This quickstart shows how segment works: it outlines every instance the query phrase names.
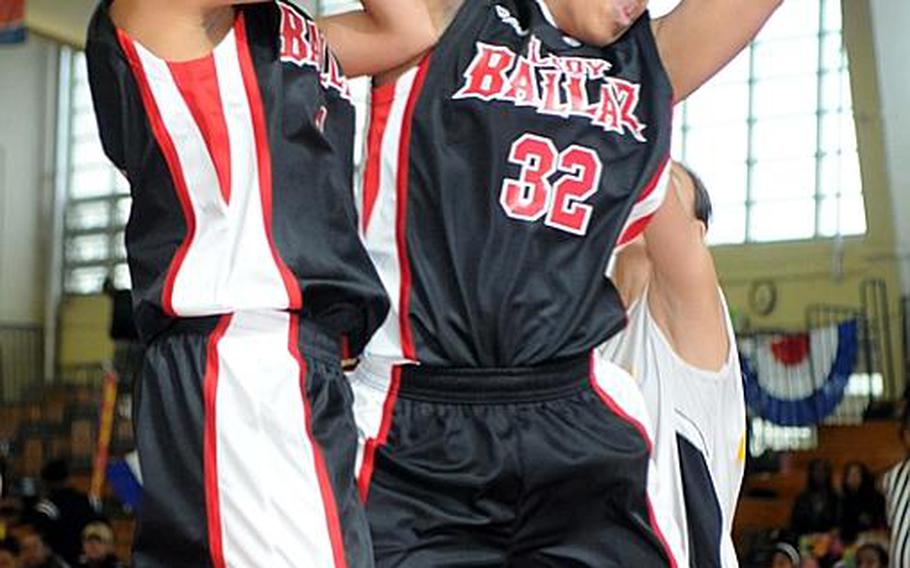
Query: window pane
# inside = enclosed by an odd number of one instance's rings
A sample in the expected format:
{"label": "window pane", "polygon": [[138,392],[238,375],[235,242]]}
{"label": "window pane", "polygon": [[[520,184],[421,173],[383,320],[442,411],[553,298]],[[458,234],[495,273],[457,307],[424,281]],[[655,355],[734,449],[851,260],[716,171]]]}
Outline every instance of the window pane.
{"label": "window pane", "polygon": [[835,153],[841,151],[850,152],[857,148],[856,134],[852,115],[848,113],[830,113],[822,116],[821,123],[821,130],[820,151],[823,153]]}
{"label": "window pane", "polygon": [[71,237],[65,246],[67,263],[77,263],[99,261],[103,261],[107,259],[110,253],[109,246],[109,238],[107,234],[94,234],[90,235]]}
{"label": "window pane", "polygon": [[702,155],[699,159],[690,160],[686,163],[702,180],[711,196],[713,204],[729,204],[734,203],[742,205],[746,200],[747,166],[745,161],[733,162],[714,160],[709,156]]}
{"label": "window pane", "polygon": [[64,284],[65,292],[73,294],[88,294],[100,292],[104,280],[107,275],[107,270],[103,267],[97,267],[93,266],[89,267],[78,268],[68,271],[65,277]]}
{"label": "window pane", "polygon": [[841,233],[845,235],[858,235],[865,234],[867,227],[865,216],[864,198],[862,194],[854,194],[852,195],[842,196],[840,200],[841,218]]}
{"label": "window pane", "polygon": [[853,194],[860,193],[862,188],[861,174],[857,152],[848,152],[843,154],[831,154],[823,156],[820,166],[820,179],[819,190],[822,195]]}
{"label": "window pane", "polygon": [[[810,37],[782,40],[756,44],[754,58],[754,73],[757,78],[762,78],[786,75],[803,75],[817,72],[818,56],[818,36]],[[790,2],[786,4],[799,4],[799,2]]]}
{"label": "window pane", "polygon": [[117,201],[116,208],[115,223],[119,226],[125,226],[127,223],[129,218],[131,207],[131,198],[122,198]]}
{"label": "window pane", "polygon": [[795,0],[797,1],[784,2],[771,18],[758,36],[760,41],[797,36],[813,35],[817,33],[819,17],[819,0]]}
{"label": "window pane", "polygon": [[756,163],[753,170],[752,187],[752,199],[757,201],[802,198],[810,198],[815,194],[816,162],[815,158],[803,158],[799,159],[763,161]]}
{"label": "window pane", "polygon": [[834,196],[829,197],[823,197],[820,202],[819,211],[819,221],[818,232],[819,236],[828,237],[836,236],[839,223],[838,199]]}
{"label": "window pane", "polygon": [[842,34],[838,32],[834,33],[826,33],[822,38],[822,69],[831,70],[836,70],[846,66],[846,54],[843,43]]}
{"label": "window pane", "polygon": [[832,111],[849,110],[852,105],[852,99],[848,76],[838,71],[833,71],[822,74],[821,79],[821,107],[823,111]]}
{"label": "window pane", "polygon": [[122,261],[126,260],[127,256],[125,245],[125,237],[123,232],[118,232],[114,239],[113,250],[111,256],[118,261]]}
{"label": "window pane", "polygon": [[753,152],[755,159],[759,160],[784,158],[814,155],[816,150],[817,122],[815,115],[808,115],[781,119],[767,119],[756,123],[754,127]]}
{"label": "window pane", "polygon": [[112,179],[110,166],[94,166],[90,167],[74,169],[71,173],[70,182],[70,196],[73,198],[83,198],[107,195],[112,194]]}
{"label": "window pane", "polygon": [[694,126],[708,124],[742,122],[744,127],[748,116],[749,87],[747,83],[726,83],[728,84],[707,85],[690,98],[686,108],[688,124]]}
{"label": "window pane", "polygon": [[108,165],[109,161],[104,152],[99,140],[96,136],[92,135],[88,137],[79,139],[72,147],[71,162],[80,166],[95,166]]}
{"label": "window pane", "polygon": [[731,124],[694,128],[688,132],[686,143],[686,160],[693,163],[697,161],[701,163],[702,159],[709,157],[714,160],[729,161],[745,161],[748,153],[747,141],[748,133],[748,125],[744,123],[733,123]]}
{"label": "window pane", "polygon": [[72,114],[71,131],[70,133],[72,137],[82,139],[92,137],[98,138],[97,125],[95,117],[91,112],[76,112]]}
{"label": "window pane", "polygon": [[66,228],[73,230],[78,230],[102,228],[108,225],[110,221],[110,208],[109,203],[103,201],[101,202],[77,203],[70,206],[66,214]]}
{"label": "window pane", "polygon": [[715,204],[713,215],[707,236],[708,244],[735,244],[745,242],[746,214],[746,208],[744,204],[735,205],[725,204]]}
{"label": "window pane", "polygon": [[808,238],[814,236],[815,230],[815,199],[810,199],[757,202],[752,205],[749,222],[751,238],[755,241],[767,241]]}
{"label": "window pane", "polygon": [[841,4],[840,0],[823,0],[824,8],[824,30],[835,30],[840,31],[842,28],[842,17]]}
{"label": "window pane", "polygon": [[812,74],[760,81],[754,85],[754,114],[756,118],[797,114],[815,113],[817,109],[818,90],[818,79],[816,74]]}
{"label": "window pane", "polygon": [[113,279],[115,287],[119,289],[131,289],[131,279],[128,266],[126,263],[120,263],[115,267]]}

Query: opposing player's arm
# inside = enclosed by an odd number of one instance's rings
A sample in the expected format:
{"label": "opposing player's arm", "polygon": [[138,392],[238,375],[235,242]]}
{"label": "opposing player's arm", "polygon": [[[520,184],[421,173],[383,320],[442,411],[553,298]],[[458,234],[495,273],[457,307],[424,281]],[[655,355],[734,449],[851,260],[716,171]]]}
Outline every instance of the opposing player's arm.
{"label": "opposing player's arm", "polygon": [[670,190],[664,203],[655,215],[645,232],[645,240],[653,271],[649,293],[649,301],[653,311],[670,337],[674,348],[683,359],[699,368],[718,370],[727,359],[729,349],[725,315],[720,297],[714,263],[704,239],[705,227],[687,208],[687,203],[692,203],[693,198],[686,193],[695,190],[686,184],[688,177],[682,168],[673,163]]}
{"label": "opposing player's arm", "polygon": [[435,43],[438,34],[423,0],[362,0],[363,10],[321,18],[319,24],[334,52],[348,76],[372,75],[401,65],[428,49]]}
{"label": "opposing player's arm", "polygon": [[672,12],[655,20],[652,24],[660,55],[671,81],[676,102],[684,100],[737,55],[754,37],[783,0],[683,0]]}

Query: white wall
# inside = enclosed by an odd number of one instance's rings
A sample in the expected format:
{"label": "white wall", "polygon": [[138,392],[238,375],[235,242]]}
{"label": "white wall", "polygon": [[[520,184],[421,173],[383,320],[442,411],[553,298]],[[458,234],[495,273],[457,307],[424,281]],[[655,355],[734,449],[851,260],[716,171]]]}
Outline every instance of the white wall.
{"label": "white wall", "polygon": [[44,301],[46,286],[46,260],[50,244],[49,210],[53,185],[50,167],[54,150],[49,141],[48,128],[54,129],[54,106],[56,102],[56,49],[53,43],[33,35],[23,46],[0,46],[0,170],[0,323],[44,323]]}
{"label": "white wall", "polygon": [[881,102],[881,111],[885,140],[885,157],[891,189],[892,206],[897,242],[897,251],[900,261],[904,294],[910,294],[910,105],[910,60],[910,36],[907,29],[910,22],[910,2],[903,0],[870,0],[872,15]]}

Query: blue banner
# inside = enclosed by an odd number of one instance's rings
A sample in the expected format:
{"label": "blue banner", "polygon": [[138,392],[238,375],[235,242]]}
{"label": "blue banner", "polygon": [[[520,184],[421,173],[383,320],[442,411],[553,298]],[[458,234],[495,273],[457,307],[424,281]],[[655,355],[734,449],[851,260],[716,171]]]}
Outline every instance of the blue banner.
{"label": "blue banner", "polygon": [[763,379],[747,355],[741,355],[741,361],[747,404],[756,415],[775,424],[782,426],[813,426],[820,423],[834,412],[844,398],[846,387],[855,367],[858,351],[858,324],[855,319],[837,325],[837,344],[833,359],[820,386],[806,396],[790,399],[771,393],[763,383]]}

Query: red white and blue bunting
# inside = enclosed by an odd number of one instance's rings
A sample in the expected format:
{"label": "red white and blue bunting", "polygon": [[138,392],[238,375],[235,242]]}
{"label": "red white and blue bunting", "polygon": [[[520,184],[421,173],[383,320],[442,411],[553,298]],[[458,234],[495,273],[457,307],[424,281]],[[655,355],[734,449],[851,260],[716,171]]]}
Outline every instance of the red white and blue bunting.
{"label": "red white and blue bunting", "polygon": [[24,42],[26,37],[24,21],[24,4],[25,0],[0,0],[0,45],[5,44],[12,44]]}
{"label": "red white and blue bunting", "polygon": [[846,388],[856,364],[858,349],[858,325],[855,319],[840,324],[816,329],[806,334],[778,335],[744,339],[740,343],[741,359],[747,404],[755,415],[780,426],[812,426],[818,424],[834,412],[844,397]]}

